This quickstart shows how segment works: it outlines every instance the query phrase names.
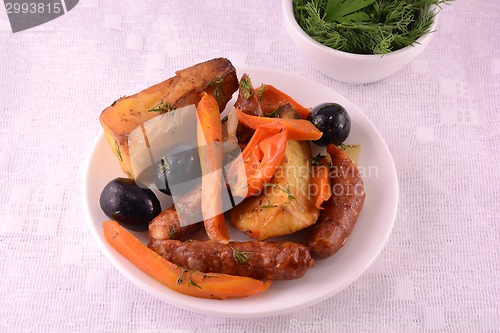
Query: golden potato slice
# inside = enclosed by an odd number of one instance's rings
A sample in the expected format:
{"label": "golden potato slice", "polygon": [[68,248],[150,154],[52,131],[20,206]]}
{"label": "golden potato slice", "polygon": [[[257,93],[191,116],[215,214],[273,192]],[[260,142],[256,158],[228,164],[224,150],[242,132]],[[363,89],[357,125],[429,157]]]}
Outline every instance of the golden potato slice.
{"label": "golden potato slice", "polygon": [[247,198],[230,212],[230,221],[233,226],[255,239],[262,240],[292,233],[305,228],[315,223],[319,216],[319,210],[315,205],[314,198],[309,189],[311,182],[311,167],[309,159],[311,155],[310,147],[308,142],[289,140],[287,144],[285,155],[281,164],[270,183],[266,185],[261,195]]}
{"label": "golden potato slice", "polygon": [[227,103],[238,88],[238,81],[235,69],[228,59],[218,58],[192,66],[176,72],[176,76],[146,89],[134,95],[120,98],[102,112],[100,120],[106,138],[118,160],[122,169],[130,178],[134,178],[130,160],[128,143],[129,135],[139,126],[151,119],[170,110],[197,103],[200,99],[200,92],[205,91],[216,96],[220,110],[224,110]]}

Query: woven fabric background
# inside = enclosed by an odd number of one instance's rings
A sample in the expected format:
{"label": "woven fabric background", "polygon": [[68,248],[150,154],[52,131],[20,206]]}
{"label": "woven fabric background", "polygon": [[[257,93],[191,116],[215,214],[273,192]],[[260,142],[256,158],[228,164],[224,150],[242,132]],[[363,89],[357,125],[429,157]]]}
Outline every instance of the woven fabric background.
{"label": "woven fabric background", "polygon": [[[381,82],[364,85],[352,85],[336,82],[320,73],[299,53],[284,30],[280,1],[139,1],[83,0],[72,10],[54,21],[13,35],[4,9],[0,8],[0,278],[0,332],[294,332],[425,331],[467,332],[500,331],[500,116],[500,7],[496,0],[457,0],[440,13],[438,29],[429,47],[403,71]],[[208,59],[222,56],[230,59],[236,67],[243,64],[292,72],[330,87],[357,104],[381,131],[394,157],[400,181],[400,206],[394,230],[384,251],[362,277],[335,296],[309,308],[279,316],[257,319],[229,319],[188,312],[156,299],[128,282],[101,253],[85,224],[81,196],[84,161],[101,129],[97,119],[101,111],[119,96],[131,94],[171,76],[174,71]]]}

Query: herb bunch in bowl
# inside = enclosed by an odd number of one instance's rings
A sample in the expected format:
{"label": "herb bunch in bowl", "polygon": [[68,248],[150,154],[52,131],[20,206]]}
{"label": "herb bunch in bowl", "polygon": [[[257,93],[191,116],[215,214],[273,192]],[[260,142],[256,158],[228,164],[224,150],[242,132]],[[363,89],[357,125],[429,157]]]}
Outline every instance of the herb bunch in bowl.
{"label": "herb bunch in bowl", "polygon": [[453,1],[451,0],[293,0],[293,7],[295,19],[301,28],[310,36],[321,44],[341,51],[358,54],[386,54],[414,44],[418,38],[428,33],[433,22],[436,12],[430,9],[432,5],[438,6]]}

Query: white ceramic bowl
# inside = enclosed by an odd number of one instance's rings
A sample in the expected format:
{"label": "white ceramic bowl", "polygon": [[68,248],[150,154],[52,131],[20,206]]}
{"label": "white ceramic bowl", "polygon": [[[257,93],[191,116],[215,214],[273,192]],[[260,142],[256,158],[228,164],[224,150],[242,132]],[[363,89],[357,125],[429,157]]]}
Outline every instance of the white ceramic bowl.
{"label": "white ceramic bowl", "polygon": [[[289,35],[299,48],[321,72],[338,81],[348,83],[361,84],[375,82],[391,76],[401,70],[423,51],[427,46],[432,38],[433,33],[429,33],[417,39],[417,43],[399,50],[383,55],[363,55],[344,52],[323,45],[312,38],[299,26],[294,16],[292,0],[282,0],[285,27]],[[437,20],[437,15],[436,15],[429,31],[435,31]],[[437,11],[436,6],[432,9]]]}

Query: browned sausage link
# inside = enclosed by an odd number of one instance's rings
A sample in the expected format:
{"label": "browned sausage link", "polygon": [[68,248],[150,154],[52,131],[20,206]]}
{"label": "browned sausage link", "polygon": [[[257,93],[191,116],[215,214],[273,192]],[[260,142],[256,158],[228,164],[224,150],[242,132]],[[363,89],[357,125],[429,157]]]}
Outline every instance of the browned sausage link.
{"label": "browned sausage link", "polygon": [[324,209],[315,225],[312,228],[308,238],[308,244],[311,254],[314,259],[322,259],[330,257],[335,253],[344,245],[347,238],[351,233],[357,220],[364,203],[365,197],[364,184],[360,173],[357,167],[341,149],[334,145],[327,146],[327,152],[331,155],[332,163],[331,175],[333,179],[332,194],[331,198],[323,205]]}
{"label": "browned sausage link", "polygon": [[194,233],[202,228],[203,224],[199,223],[192,224],[182,227],[175,207],[187,211],[191,211],[200,210],[201,198],[201,186],[198,186],[176,202],[175,206],[173,205],[163,211],[150,222],[149,227],[149,240],[151,241],[155,239],[160,240],[175,239],[184,240],[189,238]]}
{"label": "browned sausage link", "polygon": [[201,229],[203,225],[202,223],[198,223],[185,226],[181,226],[178,216],[174,206],[171,206],[163,211],[150,222],[149,227],[149,240],[158,240],[177,239],[184,240],[188,238],[197,231]]}
{"label": "browned sausage link", "polygon": [[184,242],[173,240],[153,240],[148,246],[169,261],[190,270],[197,270],[208,273],[222,273],[240,276],[247,276],[262,280],[288,280],[300,278],[305,274],[308,268],[313,266],[313,261],[307,247],[301,244],[290,242],[230,242],[226,244],[222,244],[216,241],[192,241]]}

